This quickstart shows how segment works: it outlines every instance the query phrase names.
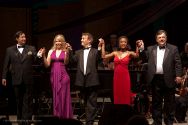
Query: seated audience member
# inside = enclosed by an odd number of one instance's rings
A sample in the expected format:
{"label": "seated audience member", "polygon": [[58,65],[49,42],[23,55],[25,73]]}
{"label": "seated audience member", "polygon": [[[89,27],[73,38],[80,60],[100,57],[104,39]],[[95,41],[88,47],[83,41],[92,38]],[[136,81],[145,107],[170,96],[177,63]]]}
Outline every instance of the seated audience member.
{"label": "seated audience member", "polygon": [[80,121],[75,119],[66,119],[57,117],[53,116],[55,117],[44,117],[39,120],[38,121],[36,125],[82,125],[84,124]]}
{"label": "seated audience member", "polygon": [[100,117],[98,125],[126,125],[127,121],[133,116],[138,114],[137,113],[130,105],[122,104],[108,104],[106,105],[105,105],[101,118]]}
{"label": "seated audience member", "polygon": [[126,125],[149,125],[149,123],[145,117],[146,116],[140,115],[135,115],[133,116],[129,119],[128,120]]}

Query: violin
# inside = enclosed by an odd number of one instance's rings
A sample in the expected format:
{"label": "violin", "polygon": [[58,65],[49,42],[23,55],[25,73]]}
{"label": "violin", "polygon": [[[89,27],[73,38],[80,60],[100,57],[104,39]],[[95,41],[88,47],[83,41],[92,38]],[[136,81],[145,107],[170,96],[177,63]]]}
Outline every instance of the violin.
{"label": "violin", "polygon": [[179,95],[181,96],[185,96],[186,95],[188,91],[187,86],[188,88],[187,83],[188,69],[185,71],[185,74],[182,78],[181,86],[179,90]]}

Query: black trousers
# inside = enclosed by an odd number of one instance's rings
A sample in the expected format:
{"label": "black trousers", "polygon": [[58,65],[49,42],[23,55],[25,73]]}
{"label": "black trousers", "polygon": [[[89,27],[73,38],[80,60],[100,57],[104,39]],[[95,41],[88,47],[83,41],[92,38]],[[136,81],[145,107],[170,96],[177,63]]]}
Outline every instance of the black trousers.
{"label": "black trousers", "polygon": [[32,119],[33,109],[33,85],[31,84],[23,84],[23,83],[20,85],[15,85],[13,86],[15,94],[16,99],[17,111],[17,119],[24,123],[25,124],[27,124],[28,120],[31,120]]}
{"label": "black trousers", "polygon": [[97,89],[98,91],[97,87],[81,87],[80,90],[81,94],[81,98],[84,99],[85,110],[86,116],[86,125],[93,125],[93,123],[97,114],[96,115],[97,107]]}
{"label": "black trousers", "polygon": [[174,120],[175,108],[175,88],[168,88],[165,83],[163,75],[155,75],[153,80],[152,83],[152,116],[154,121],[154,125],[162,125],[162,113],[164,117],[164,121],[166,125],[172,125]]}

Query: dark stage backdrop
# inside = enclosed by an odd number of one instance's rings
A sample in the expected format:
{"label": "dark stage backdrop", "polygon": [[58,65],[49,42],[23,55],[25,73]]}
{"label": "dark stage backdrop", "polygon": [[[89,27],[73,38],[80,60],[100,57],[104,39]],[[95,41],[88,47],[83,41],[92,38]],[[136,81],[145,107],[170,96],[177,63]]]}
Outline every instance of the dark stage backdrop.
{"label": "dark stage backdrop", "polygon": [[[51,48],[54,36],[58,33],[63,33],[67,41],[70,42],[74,50],[79,49],[80,47],[80,38],[82,32],[91,32],[94,37],[94,41],[97,45],[97,38],[104,37],[107,43],[110,34],[115,33],[118,35],[128,35],[131,47],[134,49],[136,39],[144,39],[146,46],[150,45],[155,43],[155,33],[160,28],[167,30],[169,42],[178,46],[180,51],[184,49],[184,45],[188,40],[187,36],[188,30],[188,19],[186,18],[188,10],[188,1],[184,0],[121,0],[105,0],[67,0],[63,2],[60,0],[37,0],[24,2],[26,0],[0,0],[0,34],[1,38],[0,43],[1,43],[0,50],[0,77],[2,72],[4,57],[6,48],[15,44],[14,35],[17,30],[22,30],[27,34],[28,44],[34,45],[38,49],[45,46],[47,50]],[[1,92],[9,88],[0,86],[0,97],[4,96]]]}

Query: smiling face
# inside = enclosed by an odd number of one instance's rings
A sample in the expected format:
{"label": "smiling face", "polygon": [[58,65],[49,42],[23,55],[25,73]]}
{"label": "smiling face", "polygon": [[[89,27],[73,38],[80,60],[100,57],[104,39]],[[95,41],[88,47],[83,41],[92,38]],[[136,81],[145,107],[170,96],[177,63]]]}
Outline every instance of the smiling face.
{"label": "smiling face", "polygon": [[166,44],[167,40],[167,35],[165,31],[161,30],[157,32],[156,37],[156,42],[157,42],[159,46],[164,46]]}
{"label": "smiling face", "polygon": [[119,38],[119,48],[122,49],[127,49],[128,42],[128,38],[125,36],[123,36]]}
{"label": "smiling face", "polygon": [[17,38],[16,36],[16,41],[17,41],[19,45],[25,45],[26,43],[26,37],[24,33],[20,33],[18,36]]}
{"label": "smiling face", "polygon": [[84,48],[85,47],[91,46],[91,44],[93,40],[93,38],[91,34],[89,33],[83,33],[81,39],[81,44]]}
{"label": "smiling face", "polygon": [[63,35],[57,35],[54,39],[54,43],[55,49],[63,49],[61,48],[65,47],[65,45],[66,43]]}
{"label": "smiling face", "polygon": [[82,35],[81,40],[81,45],[84,47],[88,47],[86,46],[90,45],[90,41],[87,35]]}

